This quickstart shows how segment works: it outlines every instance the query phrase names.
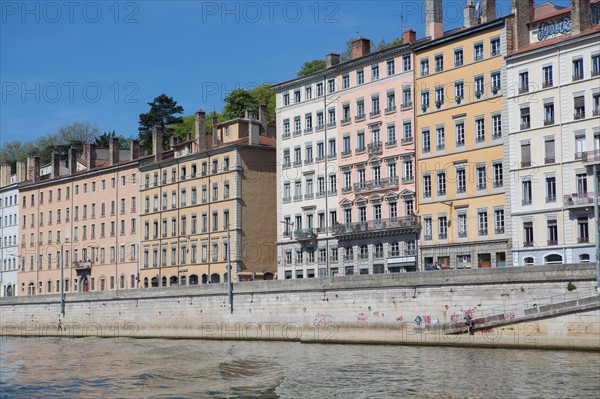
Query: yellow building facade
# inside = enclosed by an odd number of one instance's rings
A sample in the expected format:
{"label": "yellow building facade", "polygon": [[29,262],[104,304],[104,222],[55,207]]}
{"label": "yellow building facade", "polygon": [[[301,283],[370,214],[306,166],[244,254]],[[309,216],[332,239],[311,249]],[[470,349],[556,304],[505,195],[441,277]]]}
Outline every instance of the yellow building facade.
{"label": "yellow building facade", "polygon": [[[222,283],[228,280],[227,265],[229,260],[233,271],[233,281],[256,279],[274,279],[276,271],[276,255],[275,240],[276,230],[275,189],[275,140],[267,135],[267,126],[251,119],[240,119],[219,124],[211,137],[171,144],[173,149],[158,155],[154,148],[155,157],[139,165],[142,178],[140,190],[141,207],[140,286],[144,288],[150,287],[212,283]],[[154,140],[155,144],[162,139]]]}
{"label": "yellow building facade", "polygon": [[508,173],[505,150],[505,119],[503,107],[504,74],[503,65],[507,46],[505,20],[501,18],[448,32],[415,48],[416,70],[415,74],[417,181],[418,213],[421,217],[422,227],[419,249],[420,263],[427,268],[474,268],[504,266],[510,256],[510,244],[508,226],[508,208],[506,204],[504,175]]}

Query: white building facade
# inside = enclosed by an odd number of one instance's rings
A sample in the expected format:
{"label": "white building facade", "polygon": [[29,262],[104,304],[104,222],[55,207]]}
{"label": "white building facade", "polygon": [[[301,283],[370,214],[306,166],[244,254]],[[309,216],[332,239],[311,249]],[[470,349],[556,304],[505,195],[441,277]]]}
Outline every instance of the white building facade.
{"label": "white building facade", "polygon": [[[580,23],[572,25],[569,10],[564,11],[549,10],[547,19],[540,10],[537,20],[529,24],[530,32],[529,44],[507,58],[508,99],[509,133],[511,218],[513,237],[513,262],[514,266],[543,264],[588,262],[595,260],[595,240],[594,199],[595,181],[592,171],[593,165],[600,165],[600,44],[600,30],[583,26],[580,31],[575,30]],[[563,26],[560,30],[547,30],[548,26]]]}
{"label": "white building facade", "polygon": [[[18,256],[19,250],[17,240],[19,233],[19,193],[16,175],[12,175],[8,172],[0,187],[0,290],[0,296],[4,297],[17,295],[17,282]],[[6,168],[11,168],[7,165],[2,165],[2,171],[3,177],[6,172]]]}

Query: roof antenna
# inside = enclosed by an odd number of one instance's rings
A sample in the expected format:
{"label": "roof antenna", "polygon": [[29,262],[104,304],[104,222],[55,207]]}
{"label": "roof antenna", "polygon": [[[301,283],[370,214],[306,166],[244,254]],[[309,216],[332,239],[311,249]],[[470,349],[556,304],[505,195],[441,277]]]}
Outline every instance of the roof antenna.
{"label": "roof antenna", "polygon": [[357,38],[360,38],[359,26],[357,26],[356,29],[357,29],[356,34],[357,32]]}

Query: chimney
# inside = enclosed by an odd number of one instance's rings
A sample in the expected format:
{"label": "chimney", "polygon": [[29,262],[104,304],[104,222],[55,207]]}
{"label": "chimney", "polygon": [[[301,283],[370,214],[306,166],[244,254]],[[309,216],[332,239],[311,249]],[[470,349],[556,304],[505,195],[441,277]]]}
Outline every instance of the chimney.
{"label": "chimney", "polygon": [[588,29],[592,26],[591,19],[591,9],[590,0],[570,0],[571,12],[571,23],[572,29],[571,34],[576,35],[583,31]]}
{"label": "chimney", "polygon": [[496,0],[482,0],[481,5],[481,23],[484,23],[492,21],[496,19]]}
{"label": "chimney", "polygon": [[134,139],[130,139],[130,159],[133,160],[138,159],[140,154],[139,141],[139,140]]}
{"label": "chimney", "polygon": [[371,43],[369,39],[363,38],[359,38],[351,41],[351,53],[352,59],[356,59],[369,54],[370,53]]}
{"label": "chimney", "polygon": [[17,181],[18,183],[25,182],[27,179],[27,169],[25,161],[18,161],[16,165],[16,173]]}
{"label": "chimney", "polygon": [[213,114],[212,117],[212,147],[216,147],[218,145],[217,132],[217,124],[218,126],[217,118],[216,114]]}
{"label": "chimney", "polygon": [[410,29],[404,31],[402,37],[403,44],[408,44],[414,42],[416,39],[416,33],[414,30]]}
{"label": "chimney", "polygon": [[262,126],[265,133],[266,135],[268,125],[267,116],[267,105],[263,104],[259,104],[259,120]]}
{"label": "chimney", "polygon": [[53,151],[51,155],[51,179],[54,179],[60,177],[60,154],[55,151]]}
{"label": "chimney", "polygon": [[96,165],[95,164],[96,158],[95,145],[91,143],[84,143],[84,147],[83,148],[84,152],[83,157],[87,160],[88,164],[88,170],[94,169]]}
{"label": "chimney", "polygon": [[255,122],[254,118],[248,118],[249,129],[248,134],[249,137],[248,142],[249,145],[259,145],[260,127],[260,125],[256,123]]}
{"label": "chimney", "polygon": [[109,165],[114,165],[118,163],[119,163],[119,139],[114,137],[109,139]]}
{"label": "chimney", "polygon": [[41,165],[39,156],[32,156],[27,159],[27,175],[26,180],[36,182],[40,180],[40,167]]}
{"label": "chimney", "polygon": [[178,141],[176,137],[175,136],[171,136],[169,139],[170,145],[170,149],[173,149],[176,144],[178,144]]}
{"label": "chimney", "polygon": [[77,173],[77,148],[73,146],[69,148],[68,153],[69,173],[69,175],[73,175]]}
{"label": "chimney", "polygon": [[156,163],[162,160],[163,148],[163,130],[161,126],[155,125],[152,129],[153,152]]}
{"label": "chimney", "polygon": [[9,164],[5,163],[0,165],[0,187],[2,187],[6,186],[10,184],[11,168]]}
{"label": "chimney", "polygon": [[514,26],[515,46],[514,50],[516,51],[529,44],[530,34],[527,24],[533,19],[534,5],[534,0],[512,0],[513,2]]}
{"label": "chimney", "polygon": [[340,58],[339,54],[334,53],[330,53],[326,55],[326,68],[331,68],[331,67],[336,65],[339,64],[340,60]]}
{"label": "chimney", "polygon": [[473,0],[468,0],[467,5],[464,9],[464,26],[467,28],[471,27],[477,24],[477,15]]}
{"label": "chimney", "polygon": [[206,135],[205,118],[206,116],[204,110],[198,110],[195,114],[195,135],[197,144],[198,152],[205,151],[206,149]]}
{"label": "chimney", "polygon": [[443,34],[442,7],[442,0],[425,0],[425,10],[426,26],[425,24],[426,31],[425,36],[429,37],[433,40],[440,38]]}

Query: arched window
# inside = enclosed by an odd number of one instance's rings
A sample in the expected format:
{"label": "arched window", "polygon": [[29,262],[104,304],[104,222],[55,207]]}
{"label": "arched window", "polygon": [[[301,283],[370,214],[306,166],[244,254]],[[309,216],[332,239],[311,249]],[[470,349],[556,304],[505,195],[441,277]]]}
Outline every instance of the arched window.
{"label": "arched window", "polygon": [[203,274],[202,277],[202,284],[207,284],[208,282],[208,278],[207,274]]}
{"label": "arched window", "polygon": [[214,274],[211,274],[211,283],[220,283],[220,275],[216,273],[212,273]]}
{"label": "arched window", "polygon": [[158,277],[153,277],[151,280],[151,286],[154,287],[158,287]]}
{"label": "arched window", "polygon": [[165,276],[163,276],[161,280],[162,280],[162,286],[165,287],[167,286],[167,277]]}
{"label": "arched window", "polygon": [[198,283],[198,276],[194,274],[189,276],[189,284],[192,285],[197,285]]}
{"label": "arched window", "polygon": [[223,276],[224,280],[224,283],[228,283],[228,280],[229,276],[227,272],[226,273],[225,272]]}
{"label": "arched window", "polygon": [[273,280],[274,278],[274,274],[269,272],[268,272],[264,274],[264,280]]}
{"label": "arched window", "polygon": [[545,264],[562,264],[562,260],[563,260],[562,256],[558,254],[550,254],[545,257]]}
{"label": "arched window", "polygon": [[144,288],[148,288],[148,282],[149,282],[147,277],[145,278],[144,279]]}
{"label": "arched window", "polygon": [[182,275],[180,279],[180,285],[184,285],[185,287],[186,283],[186,276],[184,275]]}
{"label": "arched window", "polygon": [[524,264],[527,266],[528,265],[534,265],[535,262],[533,257],[526,257],[524,260]]}
{"label": "arched window", "polygon": [[170,286],[177,285],[178,285],[178,278],[175,276],[171,276],[170,279],[169,284]]}
{"label": "arched window", "polygon": [[368,259],[368,246],[365,244],[364,244],[360,246],[360,250],[359,257],[361,259]]}
{"label": "arched window", "polygon": [[383,244],[381,243],[377,243],[375,246],[375,257],[378,258],[383,258],[384,256],[383,248]]}

